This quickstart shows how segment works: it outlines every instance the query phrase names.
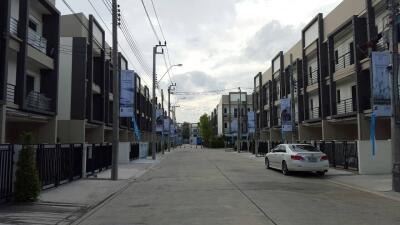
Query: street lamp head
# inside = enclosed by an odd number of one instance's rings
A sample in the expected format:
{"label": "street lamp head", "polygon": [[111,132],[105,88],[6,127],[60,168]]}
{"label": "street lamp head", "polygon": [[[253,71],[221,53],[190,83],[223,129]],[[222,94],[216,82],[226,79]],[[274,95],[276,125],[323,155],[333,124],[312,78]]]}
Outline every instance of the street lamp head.
{"label": "street lamp head", "polygon": [[174,66],[181,67],[184,65],[182,64],[177,64]]}

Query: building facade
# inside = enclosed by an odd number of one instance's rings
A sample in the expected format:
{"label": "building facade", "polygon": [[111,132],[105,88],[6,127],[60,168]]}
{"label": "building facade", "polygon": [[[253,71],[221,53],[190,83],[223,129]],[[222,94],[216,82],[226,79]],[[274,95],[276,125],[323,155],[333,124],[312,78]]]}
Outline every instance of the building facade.
{"label": "building facade", "polygon": [[[346,141],[356,141],[358,146],[366,146],[370,141],[370,131],[373,102],[371,94],[372,86],[371,51],[388,51],[388,40],[384,38],[388,29],[388,12],[387,1],[371,0],[344,0],[331,12],[327,15],[317,14],[306,26],[301,32],[302,39],[286,52],[279,52],[271,62],[271,67],[265,72],[256,75],[254,79],[254,106],[256,111],[257,141],[283,142],[298,141],[333,141],[337,140]],[[294,109],[293,122],[294,128],[292,132],[281,132],[280,105],[279,99],[290,98]],[[388,139],[390,139],[390,117],[378,117],[376,124],[376,139],[383,150],[390,152]],[[365,152],[359,147],[358,152],[360,159]],[[389,162],[389,154],[385,153],[385,160]]]}

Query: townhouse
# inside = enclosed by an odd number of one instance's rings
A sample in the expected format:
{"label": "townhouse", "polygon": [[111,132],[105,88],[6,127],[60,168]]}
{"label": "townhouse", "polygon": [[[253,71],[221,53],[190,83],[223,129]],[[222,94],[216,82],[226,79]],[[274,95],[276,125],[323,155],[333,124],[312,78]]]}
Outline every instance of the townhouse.
{"label": "townhouse", "polygon": [[241,98],[239,92],[231,92],[227,95],[222,95],[220,101],[216,107],[213,111],[212,115],[213,121],[212,119],[215,134],[218,136],[223,136],[227,139],[225,140],[229,145],[233,145],[237,141],[238,133],[238,128],[239,116],[240,118],[240,124],[242,132],[242,140],[247,140],[249,136],[248,127],[248,113],[253,111],[253,96],[249,95],[245,92],[241,92]]}
{"label": "townhouse", "polygon": [[56,120],[58,100],[59,56],[60,12],[56,9],[54,0],[40,0],[36,1],[22,0],[5,0],[0,3],[1,8],[0,23],[2,35],[0,39],[0,75],[1,79],[0,86],[1,93],[0,97],[1,113],[0,143],[21,143],[21,134],[25,132],[32,133],[35,143],[56,143]]}
{"label": "townhouse", "polygon": [[[300,140],[316,143],[320,141],[342,141],[355,142],[358,149],[354,160],[364,165],[372,161],[368,155],[371,149],[370,136],[371,119],[373,100],[371,94],[372,86],[371,51],[388,51],[388,46],[386,36],[388,17],[387,2],[382,0],[344,0],[331,12],[327,15],[317,14],[304,28],[301,33],[302,39],[296,43],[286,52],[278,52],[271,62],[271,67],[263,73],[257,74],[254,78],[254,106],[256,113],[256,138],[258,142],[288,142]],[[383,172],[390,171],[390,137],[390,117],[377,117],[376,132],[377,148],[383,152],[378,161],[385,166],[375,170]],[[290,98],[293,109],[294,128],[292,132],[282,132],[280,114],[280,99]],[[368,168],[357,165],[360,168],[367,172]]]}
{"label": "townhouse", "polygon": [[[105,41],[105,32],[101,26],[91,14],[88,19],[82,12],[77,14],[65,15],[61,17],[61,43],[60,48],[62,64],[60,66],[60,94],[58,124],[58,137],[60,142],[65,143],[97,143],[112,142],[113,104],[113,75],[112,52],[110,47]],[[134,81],[136,86],[135,95],[135,109],[136,113],[135,118],[142,133],[143,140],[149,140],[151,129],[151,106],[149,90],[146,86],[142,86],[140,76],[135,73]],[[120,118],[120,142],[132,142],[137,140],[133,130],[133,124],[130,118]],[[120,52],[118,55],[118,72],[129,69],[127,60]]]}

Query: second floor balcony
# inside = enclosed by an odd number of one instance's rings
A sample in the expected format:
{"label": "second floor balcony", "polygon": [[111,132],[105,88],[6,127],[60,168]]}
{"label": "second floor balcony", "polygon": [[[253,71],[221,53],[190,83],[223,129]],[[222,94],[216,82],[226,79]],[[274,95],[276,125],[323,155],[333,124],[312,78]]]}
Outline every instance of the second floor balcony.
{"label": "second floor balcony", "polygon": [[349,66],[354,64],[354,58],[352,52],[348,52],[344,54],[340,56],[339,56],[334,60],[335,66],[335,70],[334,72],[338,71],[345,68],[349,67]]}
{"label": "second floor balcony", "polygon": [[16,86],[13,84],[7,83],[6,99],[7,102],[11,103],[15,103],[15,94]]}
{"label": "second floor balcony", "polygon": [[47,39],[37,32],[31,29],[28,29],[28,44],[34,48],[45,54],[47,53]]}
{"label": "second floor balcony", "polygon": [[316,107],[312,107],[309,111],[309,119],[316,119],[320,118],[320,107],[318,106]]}
{"label": "second floor balcony", "polygon": [[319,72],[318,67],[314,68],[310,68],[310,70],[308,72],[308,85],[310,86],[318,83],[318,76]]}
{"label": "second floor balcony", "polygon": [[356,107],[355,103],[352,98],[348,99],[342,100],[341,101],[337,103],[337,115],[343,115],[351,113],[356,111]]}
{"label": "second floor balcony", "polygon": [[45,94],[35,91],[30,91],[27,96],[26,98],[27,104],[28,107],[39,110],[44,111],[51,111],[51,107],[52,99],[45,96]]}
{"label": "second floor balcony", "polygon": [[10,25],[9,29],[10,33],[14,35],[18,35],[18,20],[12,17],[10,19]]}

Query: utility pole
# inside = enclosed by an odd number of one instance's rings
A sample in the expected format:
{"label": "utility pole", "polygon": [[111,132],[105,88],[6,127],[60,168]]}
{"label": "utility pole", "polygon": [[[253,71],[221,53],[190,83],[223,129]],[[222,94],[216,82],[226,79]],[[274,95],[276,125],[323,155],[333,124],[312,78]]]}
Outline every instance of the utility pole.
{"label": "utility pole", "polygon": [[166,47],[166,42],[163,44],[160,43],[153,47],[153,79],[152,98],[152,133],[151,137],[152,145],[152,159],[156,161],[156,150],[157,146],[156,144],[157,140],[156,135],[156,103],[157,105],[156,96],[156,88],[157,84],[156,71],[156,58],[157,54],[163,54],[164,50],[162,48],[162,52],[158,52],[158,48],[161,47]]}
{"label": "utility pole", "polygon": [[239,95],[238,112],[238,134],[237,136],[238,140],[237,144],[239,154],[240,153],[241,149],[241,137],[242,139],[241,130],[241,103],[242,105],[241,98],[241,89],[239,86],[238,90],[239,88]]}
{"label": "utility pole", "polygon": [[119,110],[120,112],[119,105],[119,85],[118,62],[118,31],[119,17],[117,0],[112,0],[112,35],[113,43],[112,52],[113,74],[113,94],[114,92],[113,99],[113,130],[112,153],[112,163],[111,180],[118,180],[118,162],[119,140]]}
{"label": "utility pole", "polygon": [[[170,120],[171,116],[170,118],[171,105],[170,100],[171,88],[177,85],[175,84],[171,84],[170,86],[169,84],[168,91],[168,117]],[[170,152],[171,144],[171,136],[170,132],[171,126],[171,119],[168,124],[169,125],[168,130],[169,135],[168,136],[168,152]]]}
{"label": "utility pole", "polygon": [[[174,119],[170,119],[172,120],[170,121],[175,123],[176,121],[176,116],[175,112],[176,108],[181,107],[177,105],[176,105],[171,107],[174,109],[170,110],[173,112],[173,116],[171,117]],[[171,144],[171,137],[169,140],[169,148]],[[171,127],[171,123],[169,123],[170,128]],[[176,85],[177,84],[173,85],[176,86]],[[169,150],[170,152],[170,149]]]}
{"label": "utility pole", "polygon": [[391,139],[393,162],[393,172],[392,176],[393,182],[392,181],[393,190],[400,193],[400,137],[400,125],[397,120],[398,115],[396,108],[398,103],[399,87],[398,81],[399,77],[398,72],[399,68],[398,63],[398,29],[397,25],[398,5],[396,0],[389,0],[389,5],[391,13],[392,20],[391,29],[391,46],[390,44],[392,55],[392,97],[392,112],[393,110],[391,121]]}
{"label": "utility pole", "polygon": [[[164,143],[164,128],[161,132],[161,142],[162,154],[165,154]],[[162,89],[161,91],[161,102],[162,116],[163,114],[162,118],[164,118],[164,94]]]}

